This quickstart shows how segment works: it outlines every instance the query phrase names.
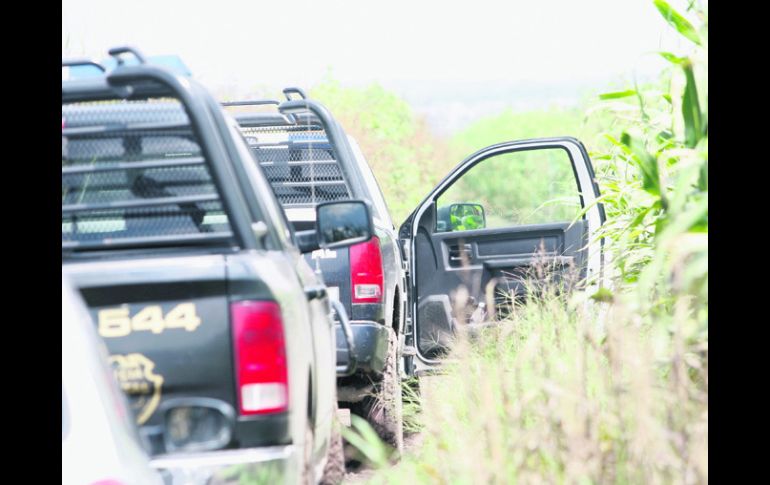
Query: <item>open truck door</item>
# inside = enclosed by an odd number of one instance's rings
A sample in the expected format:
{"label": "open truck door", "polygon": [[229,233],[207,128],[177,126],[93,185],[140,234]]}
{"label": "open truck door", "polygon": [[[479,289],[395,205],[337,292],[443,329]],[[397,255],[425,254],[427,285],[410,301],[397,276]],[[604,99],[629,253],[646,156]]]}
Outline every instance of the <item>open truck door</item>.
{"label": "open truck door", "polygon": [[526,294],[526,280],[569,280],[583,284],[602,276],[602,244],[594,237],[605,218],[603,207],[597,201],[599,193],[590,159],[583,144],[575,138],[562,137],[508,142],[487,147],[469,156],[435,187],[401,226],[399,235],[408,256],[411,313],[414,329],[409,336],[408,350],[417,356],[417,370],[436,364],[447,348],[459,325],[471,325],[490,320],[510,306],[510,300]]}

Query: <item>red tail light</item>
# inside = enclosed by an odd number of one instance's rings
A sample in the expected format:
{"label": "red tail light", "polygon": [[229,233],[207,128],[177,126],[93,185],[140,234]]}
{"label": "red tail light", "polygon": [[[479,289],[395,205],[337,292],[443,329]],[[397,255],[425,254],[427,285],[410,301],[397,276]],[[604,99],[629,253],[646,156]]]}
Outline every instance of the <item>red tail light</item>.
{"label": "red tail light", "polygon": [[352,294],[352,303],[377,303],[382,301],[383,291],[383,270],[379,239],[375,236],[367,242],[357,244],[350,247],[350,259]]}
{"label": "red tail light", "polygon": [[231,304],[239,409],[241,415],[265,414],[286,411],[288,407],[288,376],[286,352],[283,324],[279,305],[271,301],[242,301]]}

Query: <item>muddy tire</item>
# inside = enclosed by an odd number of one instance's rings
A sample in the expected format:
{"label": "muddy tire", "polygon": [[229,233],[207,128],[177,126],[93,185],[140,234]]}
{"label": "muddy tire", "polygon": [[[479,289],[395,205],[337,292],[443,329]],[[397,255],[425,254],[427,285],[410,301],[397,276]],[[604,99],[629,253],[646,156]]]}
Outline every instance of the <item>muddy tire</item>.
{"label": "muddy tire", "polygon": [[322,485],[339,485],[343,480],[345,473],[345,459],[343,445],[343,441],[340,429],[341,424],[337,418],[337,404],[335,401],[334,408],[333,428],[327,453],[327,461],[323,472],[323,476],[320,483]]}
{"label": "muddy tire", "polygon": [[403,453],[403,423],[402,400],[401,379],[398,362],[398,337],[393,329],[388,328],[389,336],[388,351],[381,381],[375,384],[375,394],[365,399],[364,404],[367,420],[385,443],[394,448],[400,457]]}

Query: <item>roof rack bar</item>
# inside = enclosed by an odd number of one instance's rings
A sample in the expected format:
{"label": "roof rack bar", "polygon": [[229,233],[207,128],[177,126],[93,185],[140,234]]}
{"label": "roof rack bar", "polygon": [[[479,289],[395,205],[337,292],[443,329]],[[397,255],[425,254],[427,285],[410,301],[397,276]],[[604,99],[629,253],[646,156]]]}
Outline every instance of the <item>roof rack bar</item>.
{"label": "roof rack bar", "polygon": [[285,209],[286,208],[314,208],[320,202],[323,202],[324,200],[317,196],[316,199],[319,201],[317,202],[281,202],[281,206]]}
{"label": "roof rack bar", "polygon": [[88,65],[93,66],[101,70],[103,73],[106,72],[106,68],[101,64],[94,60],[86,58],[76,58],[72,59],[62,59],[62,67],[67,67],[84,66]]}
{"label": "roof rack bar", "polygon": [[146,57],[142,54],[140,50],[134,47],[130,46],[117,46],[119,47],[114,47],[108,50],[108,54],[113,57],[114,57],[118,65],[119,66],[123,65],[124,61],[120,56],[123,54],[129,53],[133,54],[140,64],[146,64],[147,62]]}
{"label": "roof rack bar", "polygon": [[62,167],[62,175],[71,175],[102,172],[136,169],[166,168],[183,166],[204,165],[205,159],[201,157],[189,157],[185,158],[151,160],[140,162],[121,162],[107,165],[107,164],[94,165],[72,166]]}
{"label": "roof rack bar", "polygon": [[281,162],[269,161],[259,162],[260,165],[269,167],[274,166],[298,166],[321,165],[335,165],[339,163],[335,160],[308,160],[306,161],[293,161]]}
{"label": "roof rack bar", "polygon": [[219,231],[221,232],[204,233],[184,235],[154,236],[138,237],[115,239],[107,239],[100,241],[62,241],[62,250],[81,250],[106,248],[137,247],[154,246],[171,242],[185,244],[193,244],[205,242],[227,242],[233,237],[233,233],[229,231]]}
{"label": "roof rack bar", "polygon": [[331,150],[331,144],[325,139],[310,139],[296,140],[288,139],[290,140],[260,143],[259,142],[248,144],[254,149],[285,148],[291,150],[306,150],[310,149],[321,150]]}
{"label": "roof rack bar", "polygon": [[331,181],[323,181],[317,180],[310,182],[290,182],[270,181],[271,185],[279,187],[302,187],[323,186],[346,185],[345,180]]}
{"label": "roof rack bar", "polygon": [[95,203],[91,204],[87,203],[64,205],[62,207],[62,213],[74,213],[88,211],[152,207],[190,203],[215,202],[220,200],[216,194],[208,194],[204,195],[167,197],[157,198],[152,198],[119,202]]}
{"label": "roof rack bar", "polygon": [[282,91],[288,101],[292,101],[291,94],[297,94],[303,99],[307,99],[307,96],[304,90],[298,87],[287,87]]}
{"label": "roof rack bar", "polygon": [[[282,132],[322,132],[324,129],[322,125],[317,123],[299,123],[288,121],[285,123],[279,123],[269,120],[261,120],[254,117],[248,118],[236,117],[236,120],[241,128],[258,130],[261,128],[267,129],[264,131],[271,131],[271,129]],[[258,134],[259,132],[254,133]]]}
{"label": "roof rack bar", "polygon": [[235,101],[221,102],[220,104],[225,107],[234,106],[242,106],[265,105],[280,105],[280,101],[276,100],[265,99],[263,100],[249,100]]}
{"label": "roof rack bar", "polygon": [[62,129],[62,136],[73,136],[97,134],[126,131],[138,131],[145,130],[154,131],[159,130],[188,129],[192,126],[188,123],[133,123],[129,124],[119,124],[96,126],[72,127]]}

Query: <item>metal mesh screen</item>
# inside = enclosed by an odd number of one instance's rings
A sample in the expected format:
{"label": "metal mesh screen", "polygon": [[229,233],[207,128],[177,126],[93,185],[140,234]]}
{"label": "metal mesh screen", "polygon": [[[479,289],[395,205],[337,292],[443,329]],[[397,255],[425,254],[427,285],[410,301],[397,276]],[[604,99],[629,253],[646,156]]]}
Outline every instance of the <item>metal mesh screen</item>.
{"label": "metal mesh screen", "polygon": [[162,102],[132,101],[69,104],[62,106],[62,247],[92,246],[137,242],[171,242],[181,240],[227,239],[232,236],[228,221],[202,152],[182,106],[175,99]]}
{"label": "metal mesh screen", "polygon": [[273,189],[277,199],[284,207],[297,206],[313,206],[321,202],[351,199],[351,193],[341,168],[334,156],[334,150],[329,143],[323,130],[302,131],[292,127],[241,127],[242,132]]}

